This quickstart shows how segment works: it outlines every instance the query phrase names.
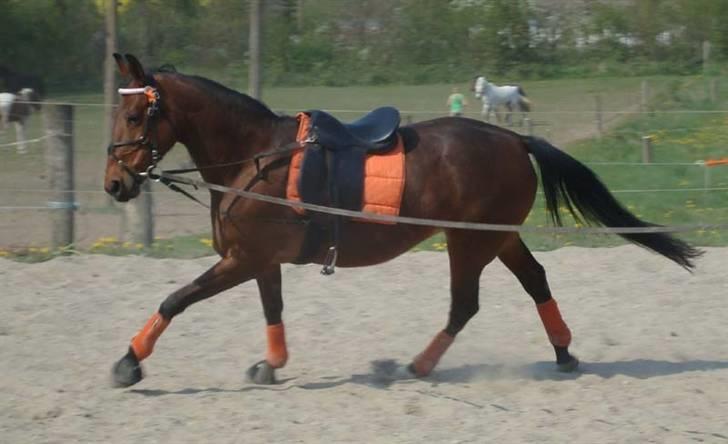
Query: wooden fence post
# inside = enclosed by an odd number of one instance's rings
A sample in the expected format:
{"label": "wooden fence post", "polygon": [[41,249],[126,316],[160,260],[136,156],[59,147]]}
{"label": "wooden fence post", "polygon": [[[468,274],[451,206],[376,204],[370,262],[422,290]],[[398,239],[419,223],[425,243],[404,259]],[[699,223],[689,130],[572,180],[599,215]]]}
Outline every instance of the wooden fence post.
{"label": "wooden fence post", "polygon": [[653,154],[652,140],[652,136],[642,136],[642,157],[643,163],[648,164],[652,162]]}
{"label": "wooden fence post", "polygon": [[702,46],[702,63],[703,75],[707,75],[708,73],[709,66],[711,54],[711,45],[710,41],[703,41]]}
{"label": "wooden fence post", "polygon": [[526,127],[527,133],[527,135],[532,136],[534,135],[534,125],[533,121],[529,118],[527,117],[525,118],[524,119],[524,123]]}
{"label": "wooden fence post", "polygon": [[124,205],[124,217],[123,224],[125,229],[124,240],[142,245],[146,248],[150,248],[154,240],[153,198],[151,192],[150,181],[147,180],[142,184],[139,196]]}
{"label": "wooden fence post", "polygon": [[643,113],[648,111],[649,101],[649,85],[648,80],[644,79],[646,80],[642,80],[641,87],[641,95],[640,108]]}
{"label": "wooden fence post", "polygon": [[105,16],[106,26],[105,42],[106,48],[104,63],[103,67],[104,71],[104,101],[106,105],[104,112],[104,140],[107,141],[111,140],[113,123],[113,106],[117,96],[115,88],[115,76],[117,68],[115,61],[111,54],[117,53],[117,0],[107,0]]}
{"label": "wooden fence post", "polygon": [[711,188],[711,176],[710,167],[704,163],[702,167],[704,171],[704,180],[703,201],[704,205],[708,208],[709,189]]}
{"label": "wooden fence post", "polygon": [[50,187],[53,191],[47,205],[51,210],[51,216],[52,228],[51,239],[53,250],[74,244],[74,212],[76,208],[74,186],[73,108],[69,105],[50,105],[46,104],[43,108],[44,124],[47,137],[46,162]]}
{"label": "wooden fence post", "polygon": [[254,98],[260,100],[261,96],[261,59],[262,9],[263,5],[261,0],[249,0],[250,10],[249,45],[249,81],[248,94]]}
{"label": "wooden fence post", "polygon": [[602,100],[601,95],[595,95],[595,111],[596,117],[595,117],[597,133],[598,137],[601,138],[603,134],[603,121],[602,104]]}

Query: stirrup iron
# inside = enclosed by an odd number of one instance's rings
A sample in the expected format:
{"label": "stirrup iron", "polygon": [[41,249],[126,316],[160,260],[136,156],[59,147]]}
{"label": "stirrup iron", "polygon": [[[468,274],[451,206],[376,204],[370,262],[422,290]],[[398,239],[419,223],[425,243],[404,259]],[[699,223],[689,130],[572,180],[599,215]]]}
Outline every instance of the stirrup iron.
{"label": "stirrup iron", "polygon": [[327,276],[331,275],[335,273],[335,267],[338,255],[336,246],[331,246],[328,250],[325,258],[323,267],[320,274]]}

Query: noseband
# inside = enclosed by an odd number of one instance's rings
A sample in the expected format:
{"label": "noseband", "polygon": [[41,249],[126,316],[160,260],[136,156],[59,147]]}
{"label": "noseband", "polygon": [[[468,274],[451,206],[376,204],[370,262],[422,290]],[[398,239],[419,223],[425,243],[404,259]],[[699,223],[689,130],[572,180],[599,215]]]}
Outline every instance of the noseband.
{"label": "noseband", "polygon": [[[155,168],[160,159],[159,152],[156,143],[153,139],[152,134],[156,127],[157,120],[160,113],[160,95],[157,89],[151,86],[147,86],[140,88],[118,88],[119,95],[130,95],[143,94],[146,96],[148,105],[142,135],[137,139],[114,143],[112,141],[107,148],[107,154],[111,157],[136,180],[142,179],[148,176],[151,171]],[[135,150],[142,148],[149,150],[152,158],[152,162],[144,172],[136,172],[130,167],[114,153],[115,149],[120,147],[133,146]]]}

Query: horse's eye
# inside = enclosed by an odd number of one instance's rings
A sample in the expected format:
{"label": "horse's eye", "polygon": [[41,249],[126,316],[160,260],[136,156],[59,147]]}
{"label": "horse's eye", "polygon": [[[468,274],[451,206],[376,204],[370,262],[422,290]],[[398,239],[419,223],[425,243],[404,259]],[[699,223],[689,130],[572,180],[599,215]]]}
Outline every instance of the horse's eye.
{"label": "horse's eye", "polygon": [[126,116],[127,122],[127,123],[135,125],[139,123],[140,122],[140,118],[138,114],[130,114]]}

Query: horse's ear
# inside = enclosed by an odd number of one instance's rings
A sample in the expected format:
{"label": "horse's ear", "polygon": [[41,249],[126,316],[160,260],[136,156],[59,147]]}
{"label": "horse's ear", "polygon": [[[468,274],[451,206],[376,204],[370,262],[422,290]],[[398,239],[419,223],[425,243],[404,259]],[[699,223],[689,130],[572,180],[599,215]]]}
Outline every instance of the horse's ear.
{"label": "horse's ear", "polygon": [[126,77],[130,75],[128,62],[126,60],[123,55],[122,55],[118,53],[114,53],[113,56],[116,62],[119,69],[120,73],[123,77]]}
{"label": "horse's ear", "polygon": [[145,75],[144,70],[141,64],[137,58],[131,54],[125,54],[125,59],[128,61],[129,73],[133,78],[139,82],[144,83],[145,79]]}

